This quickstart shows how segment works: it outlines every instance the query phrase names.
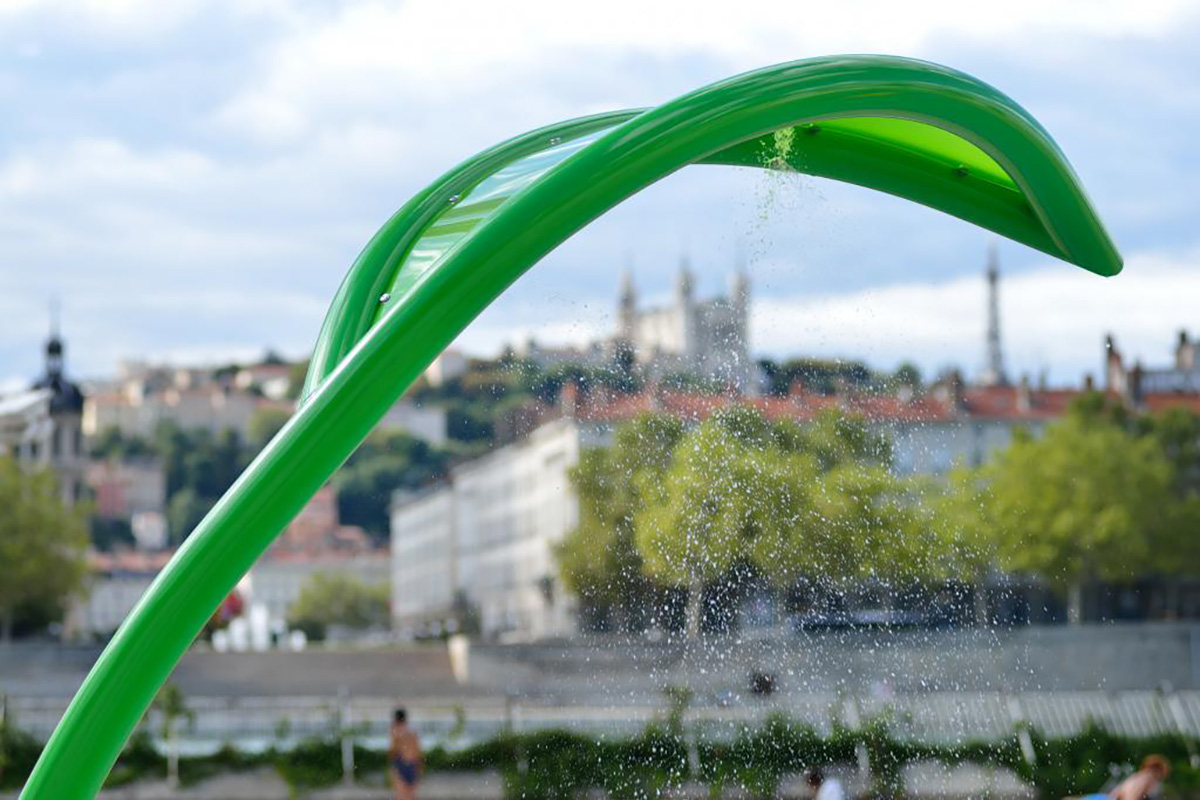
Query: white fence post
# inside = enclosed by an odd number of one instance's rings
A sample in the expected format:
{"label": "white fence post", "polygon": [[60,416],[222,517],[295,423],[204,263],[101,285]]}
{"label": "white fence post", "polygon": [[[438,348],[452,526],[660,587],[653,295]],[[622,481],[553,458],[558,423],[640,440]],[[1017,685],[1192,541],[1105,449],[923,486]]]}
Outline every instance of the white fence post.
{"label": "white fence post", "polygon": [[354,782],[354,742],[349,723],[350,715],[350,696],[347,687],[343,685],[339,687],[338,694],[339,703],[338,708],[338,732],[340,738],[344,786],[352,786]]}

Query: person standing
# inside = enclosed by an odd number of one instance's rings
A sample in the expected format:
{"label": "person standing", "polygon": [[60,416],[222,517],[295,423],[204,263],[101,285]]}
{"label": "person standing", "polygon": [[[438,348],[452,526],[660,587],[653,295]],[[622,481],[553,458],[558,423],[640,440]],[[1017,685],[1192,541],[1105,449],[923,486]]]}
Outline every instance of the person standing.
{"label": "person standing", "polygon": [[814,800],[845,800],[845,794],[841,782],[834,778],[826,778],[820,769],[813,769],[808,772],[807,779],[808,786],[814,793]]}
{"label": "person standing", "polygon": [[396,708],[390,734],[389,760],[391,765],[390,776],[395,800],[416,800],[416,787],[424,771],[424,761],[418,736],[407,724],[407,711],[403,708]]}
{"label": "person standing", "polygon": [[1113,800],[1144,800],[1150,797],[1156,796],[1163,782],[1169,774],[1170,770],[1169,762],[1163,757],[1159,755],[1149,755],[1144,760],[1140,770],[1129,776],[1110,792],[1107,796]]}

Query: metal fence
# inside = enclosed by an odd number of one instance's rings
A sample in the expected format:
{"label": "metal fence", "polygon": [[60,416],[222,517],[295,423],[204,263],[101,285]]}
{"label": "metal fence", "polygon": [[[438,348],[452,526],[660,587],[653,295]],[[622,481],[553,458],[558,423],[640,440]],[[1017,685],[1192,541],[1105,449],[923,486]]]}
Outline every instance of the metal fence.
{"label": "metal fence", "polygon": [[[839,725],[855,728],[881,716],[899,738],[932,743],[997,740],[1029,725],[1052,737],[1071,735],[1092,722],[1118,734],[1138,737],[1166,733],[1200,737],[1200,691],[1129,691],[1123,692],[977,693],[939,693],[861,697],[813,694],[724,706],[694,706],[685,713],[685,724],[712,737],[732,736],[743,727],[761,722],[770,713],[781,713],[824,734]],[[348,737],[367,746],[382,747],[387,741],[393,698],[340,695],[321,697],[187,697],[188,714],[177,721],[178,746],[183,753],[207,753],[226,743],[248,750],[287,746],[308,738]],[[557,728],[606,735],[630,735],[665,715],[666,707],[542,705],[517,698],[413,703],[408,706],[413,725],[428,743],[462,747],[507,730],[526,731]],[[7,697],[4,711],[17,726],[40,738],[48,736],[66,708],[66,698]],[[157,739],[165,729],[162,716],[152,711],[145,726]]]}

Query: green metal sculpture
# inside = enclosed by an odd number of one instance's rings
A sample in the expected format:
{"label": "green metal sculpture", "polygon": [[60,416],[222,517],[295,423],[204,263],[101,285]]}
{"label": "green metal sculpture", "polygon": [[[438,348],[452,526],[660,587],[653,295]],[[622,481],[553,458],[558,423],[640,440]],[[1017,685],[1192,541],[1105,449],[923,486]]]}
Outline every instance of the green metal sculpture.
{"label": "green metal sculpture", "polygon": [[367,244],[334,298],[313,353],[302,401],[293,417],[204,519],[151,586],[96,663],[49,742],[21,796],[27,800],[67,800],[94,796],[154,696],[212,613],[247,570],[421,372],[477,315],[538,260],[600,215],[656,181],[690,164],[721,164],[786,169],[866,186],[936,208],[1101,275],[1119,273],[1122,261],[1063,154],[1037,121],[1004,94],[962,73],[930,63],[894,57],[844,56],[797,61],[757,70],[700,89],[656,108],[608,113],[549,126],[509,140],[460,164],[409,201]]}

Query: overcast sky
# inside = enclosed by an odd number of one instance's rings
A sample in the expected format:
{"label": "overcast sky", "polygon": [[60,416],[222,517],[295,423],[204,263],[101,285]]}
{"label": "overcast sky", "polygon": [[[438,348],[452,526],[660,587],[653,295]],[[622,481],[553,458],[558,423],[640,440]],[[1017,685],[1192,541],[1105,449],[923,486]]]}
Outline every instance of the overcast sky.
{"label": "overcast sky", "polygon": [[[799,2],[674,3],[450,2],[364,3],[154,0],[0,0],[0,386],[23,382],[38,372],[50,297],[60,297],[70,366],[75,375],[101,376],[126,356],[209,361],[257,355],[268,345],[294,357],[307,353],[338,280],[377,226],[419,188],[471,153],[535,126],[597,111],[656,104],[730,74],[780,61],[840,52],[893,53],[942,62],[993,83],[1038,117],[1067,152],[1127,260],[1121,277],[1104,280],[1015,244],[1001,241],[1004,340],[1010,369],[1071,383],[1100,366],[1103,334],[1112,330],[1125,351],[1152,364],[1166,360],[1178,328],[1200,329],[1200,150],[1200,7],[1186,2],[1005,2],[977,12],[965,3]],[[929,371],[954,362],[973,374],[982,366],[984,252],[994,236],[932,211],[868,191],[814,179],[699,166],[677,174],[605,216],[547,258],[476,322],[460,344],[482,354],[532,332],[545,341],[577,340],[611,328],[618,272],[631,263],[644,297],[665,299],[682,254],[689,255],[703,296],[720,291],[739,253],[754,282],[753,349],[760,354],[845,356],[888,368],[909,357]]]}

